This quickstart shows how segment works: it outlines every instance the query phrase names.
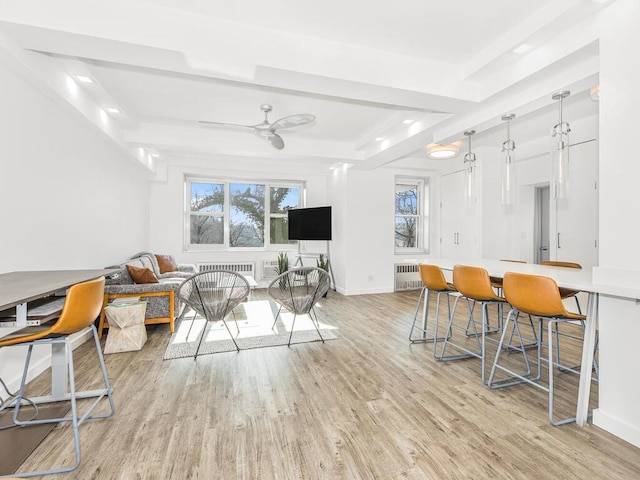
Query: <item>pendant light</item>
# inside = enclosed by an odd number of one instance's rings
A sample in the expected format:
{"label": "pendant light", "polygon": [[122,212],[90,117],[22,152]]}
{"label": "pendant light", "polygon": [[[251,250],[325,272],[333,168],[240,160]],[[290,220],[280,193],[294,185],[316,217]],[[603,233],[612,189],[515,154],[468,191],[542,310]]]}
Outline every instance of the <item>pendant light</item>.
{"label": "pendant light", "polygon": [[512,113],[507,115],[502,116],[501,120],[507,122],[507,140],[502,145],[501,197],[501,203],[504,205],[512,205],[516,203],[516,192],[515,169],[515,150],[516,146],[514,141],[510,138],[510,122],[516,115]]}
{"label": "pendant light", "polygon": [[563,99],[570,95],[570,91],[563,91],[553,94],[552,99],[558,101],[559,105],[559,123],[553,127],[551,135],[551,194],[552,198],[557,199],[567,198],[569,191],[568,178],[569,170],[569,137],[570,129],[569,124],[563,121]]}
{"label": "pendant light", "polygon": [[464,156],[465,176],[465,206],[469,208],[473,207],[476,201],[476,187],[475,168],[476,156],[471,150],[471,136],[475,134],[475,130],[467,130],[463,134],[468,137],[468,144],[469,152]]}

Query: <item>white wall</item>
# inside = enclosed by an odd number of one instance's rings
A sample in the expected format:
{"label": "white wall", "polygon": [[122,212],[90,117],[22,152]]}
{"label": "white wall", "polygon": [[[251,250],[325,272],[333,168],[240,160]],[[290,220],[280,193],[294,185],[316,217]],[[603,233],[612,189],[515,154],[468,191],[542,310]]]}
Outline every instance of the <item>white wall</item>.
{"label": "white wall", "polygon": [[[0,63],[0,90],[3,94],[3,103],[0,109],[0,165],[0,218],[4,227],[0,242],[0,273],[18,270],[101,268],[121,260],[148,245],[148,187],[146,170],[131,159],[127,158],[97,130],[81,118],[48,98],[5,64]],[[0,376],[14,388],[23,364],[23,349],[19,347],[0,348]],[[45,351],[36,353],[35,361],[41,369],[47,366]]]}
{"label": "white wall", "polygon": [[[180,263],[194,263],[248,261],[256,264],[256,280],[260,281],[262,277],[262,260],[275,260],[279,251],[288,250],[291,264],[295,261],[297,250],[296,245],[275,247],[267,250],[261,248],[230,251],[224,249],[205,251],[186,251],[184,239],[185,199],[185,175],[192,175],[221,180],[247,180],[258,181],[281,180],[306,182],[307,200],[306,205],[310,207],[327,205],[327,175],[314,173],[306,173],[301,169],[295,172],[286,173],[269,163],[262,162],[262,167],[253,165],[250,169],[240,161],[232,162],[222,159],[211,158],[207,162],[207,166],[181,167],[171,166],[167,168],[166,178],[150,183],[150,223],[149,228],[151,252],[173,254]],[[302,246],[308,253],[325,253],[326,242],[303,242]],[[305,264],[315,265],[314,261],[308,260]],[[338,208],[334,208],[334,215],[338,214]]]}
{"label": "white wall", "polygon": [[[501,205],[501,152],[499,148],[485,148],[481,157],[483,169],[482,181],[483,185],[482,212],[482,257],[494,259],[517,259],[534,263],[534,233],[535,187],[549,184],[550,174],[549,137],[543,137],[520,145],[517,138],[513,138],[516,142],[516,182],[518,186],[517,201],[515,205]],[[570,144],[586,142],[597,138],[598,126],[598,116],[592,116],[579,119],[564,118],[571,126]],[[539,131],[544,131],[543,126],[535,124],[535,118],[530,128]],[[581,175],[581,170],[576,168],[571,170],[571,175]],[[589,262],[581,261],[585,268],[593,266]],[[577,165],[580,159],[575,157],[571,163]],[[593,211],[589,213],[597,217],[597,212]],[[574,178],[573,182],[578,183],[578,179]],[[551,220],[554,224],[554,215]]]}
{"label": "white wall", "polygon": [[[640,163],[633,151],[638,129],[637,115],[640,110],[640,60],[633,50],[640,44],[640,3],[635,0],[618,0],[605,10],[600,26],[600,80],[601,90],[600,113],[600,229],[600,266],[593,276],[598,280],[615,282],[623,272],[627,277],[636,276],[636,282],[640,281],[640,251],[638,247],[640,208],[640,196],[638,186],[640,175]],[[640,447],[640,384],[637,373],[640,369],[640,359],[633,341],[640,337],[640,306],[637,301],[601,295],[599,324],[600,342],[600,372],[602,380],[600,386],[599,407],[594,413],[594,423]]]}

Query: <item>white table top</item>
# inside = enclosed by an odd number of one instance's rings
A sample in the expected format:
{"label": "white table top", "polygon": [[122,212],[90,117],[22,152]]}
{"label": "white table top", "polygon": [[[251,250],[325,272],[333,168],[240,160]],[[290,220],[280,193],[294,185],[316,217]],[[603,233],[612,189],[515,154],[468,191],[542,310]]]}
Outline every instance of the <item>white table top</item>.
{"label": "white table top", "polygon": [[503,277],[506,272],[513,272],[548,276],[554,279],[560,287],[587,292],[599,293],[624,298],[640,299],[640,283],[631,282],[624,284],[605,283],[595,280],[592,268],[580,269],[533,264],[484,259],[470,259],[458,260],[434,258],[415,259],[416,263],[432,264],[439,266],[444,270],[453,270],[453,266],[457,264],[474,266],[486,269],[490,276]]}

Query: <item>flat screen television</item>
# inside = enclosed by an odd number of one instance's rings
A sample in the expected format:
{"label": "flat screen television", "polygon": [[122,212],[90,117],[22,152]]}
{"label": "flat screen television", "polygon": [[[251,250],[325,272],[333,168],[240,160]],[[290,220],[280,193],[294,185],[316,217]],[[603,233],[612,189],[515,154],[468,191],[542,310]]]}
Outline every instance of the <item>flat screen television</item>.
{"label": "flat screen television", "polygon": [[288,210],[288,236],[289,240],[332,240],[331,213],[331,206],[324,207],[302,208]]}

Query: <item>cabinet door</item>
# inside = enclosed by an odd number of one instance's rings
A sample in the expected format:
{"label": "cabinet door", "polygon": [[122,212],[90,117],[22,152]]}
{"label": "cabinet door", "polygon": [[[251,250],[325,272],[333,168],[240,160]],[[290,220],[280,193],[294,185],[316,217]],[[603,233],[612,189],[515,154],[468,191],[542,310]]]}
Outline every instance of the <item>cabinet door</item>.
{"label": "cabinet door", "polygon": [[556,200],[557,228],[555,242],[557,260],[580,263],[585,268],[589,268],[598,264],[598,192],[597,188],[598,142],[594,140],[570,147],[570,162],[569,193],[568,198]]}
{"label": "cabinet door", "polygon": [[466,234],[461,231],[464,224],[461,220],[464,216],[464,172],[455,172],[441,176],[441,200],[440,209],[441,231],[441,257],[446,258],[457,259],[459,254],[460,244],[466,241]]}

